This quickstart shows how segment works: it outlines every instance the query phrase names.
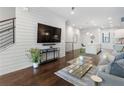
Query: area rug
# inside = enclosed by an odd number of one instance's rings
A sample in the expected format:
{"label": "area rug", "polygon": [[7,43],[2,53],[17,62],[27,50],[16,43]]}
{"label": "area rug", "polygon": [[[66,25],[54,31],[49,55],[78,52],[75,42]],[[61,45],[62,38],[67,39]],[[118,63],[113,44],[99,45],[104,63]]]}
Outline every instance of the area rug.
{"label": "area rug", "polygon": [[[66,67],[54,73],[56,74],[56,75],[63,79],[76,86],[94,86],[94,81],[92,81],[90,77],[95,74],[96,74],[96,66],[93,66],[82,78],[78,78],[70,74],[67,70],[68,67]],[[76,59],[69,61],[69,63],[73,63]]]}

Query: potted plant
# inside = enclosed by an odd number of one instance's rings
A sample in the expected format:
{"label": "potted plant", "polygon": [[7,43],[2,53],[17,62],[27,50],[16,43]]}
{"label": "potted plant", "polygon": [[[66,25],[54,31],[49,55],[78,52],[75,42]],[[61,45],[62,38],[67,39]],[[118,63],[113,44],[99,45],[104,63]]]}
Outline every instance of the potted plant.
{"label": "potted plant", "polygon": [[36,48],[31,48],[28,52],[30,53],[30,57],[33,63],[33,68],[37,68],[39,65],[39,63],[41,59],[42,54],[41,53],[40,49]]}
{"label": "potted plant", "polygon": [[81,48],[80,49],[80,55],[83,55],[85,53],[85,49]]}

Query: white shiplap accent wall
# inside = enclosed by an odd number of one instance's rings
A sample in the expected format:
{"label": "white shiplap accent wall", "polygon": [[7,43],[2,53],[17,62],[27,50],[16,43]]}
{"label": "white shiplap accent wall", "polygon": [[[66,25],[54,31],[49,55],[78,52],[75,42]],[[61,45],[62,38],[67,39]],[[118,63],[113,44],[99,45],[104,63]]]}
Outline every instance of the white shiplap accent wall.
{"label": "white shiplap accent wall", "polygon": [[65,20],[57,15],[48,10],[46,9],[48,8],[30,8],[29,11],[24,11],[23,8],[16,8],[16,34],[15,32],[16,38],[16,43],[12,46],[4,51],[3,50],[0,54],[0,75],[1,75],[18,70],[31,66],[32,64],[30,60],[26,55],[26,50],[27,50],[33,47],[37,47],[43,49],[49,47],[43,46],[41,45],[43,44],[37,44],[37,24],[38,22],[41,23],[62,28],[62,30],[61,43],[56,44],[55,48],[56,47],[60,47],[60,57],[66,56],[65,55]]}

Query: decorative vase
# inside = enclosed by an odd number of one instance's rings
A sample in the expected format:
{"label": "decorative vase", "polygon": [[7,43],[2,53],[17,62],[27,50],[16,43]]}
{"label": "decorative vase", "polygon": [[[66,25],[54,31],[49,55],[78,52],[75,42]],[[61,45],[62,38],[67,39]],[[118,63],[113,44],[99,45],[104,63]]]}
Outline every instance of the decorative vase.
{"label": "decorative vase", "polygon": [[81,66],[83,64],[83,60],[84,60],[83,56],[81,56],[79,57],[80,61],[79,60]]}
{"label": "decorative vase", "polygon": [[40,63],[33,63],[33,68],[38,68],[39,64]]}

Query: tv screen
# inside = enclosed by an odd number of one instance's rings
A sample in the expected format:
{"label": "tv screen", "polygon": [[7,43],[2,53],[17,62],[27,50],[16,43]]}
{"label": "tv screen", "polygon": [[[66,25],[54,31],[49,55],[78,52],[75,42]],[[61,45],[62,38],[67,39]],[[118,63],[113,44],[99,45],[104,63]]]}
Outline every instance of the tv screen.
{"label": "tv screen", "polygon": [[38,29],[37,38],[37,43],[54,43],[61,42],[61,28],[54,27],[43,24],[38,23],[38,27],[37,31]]}

